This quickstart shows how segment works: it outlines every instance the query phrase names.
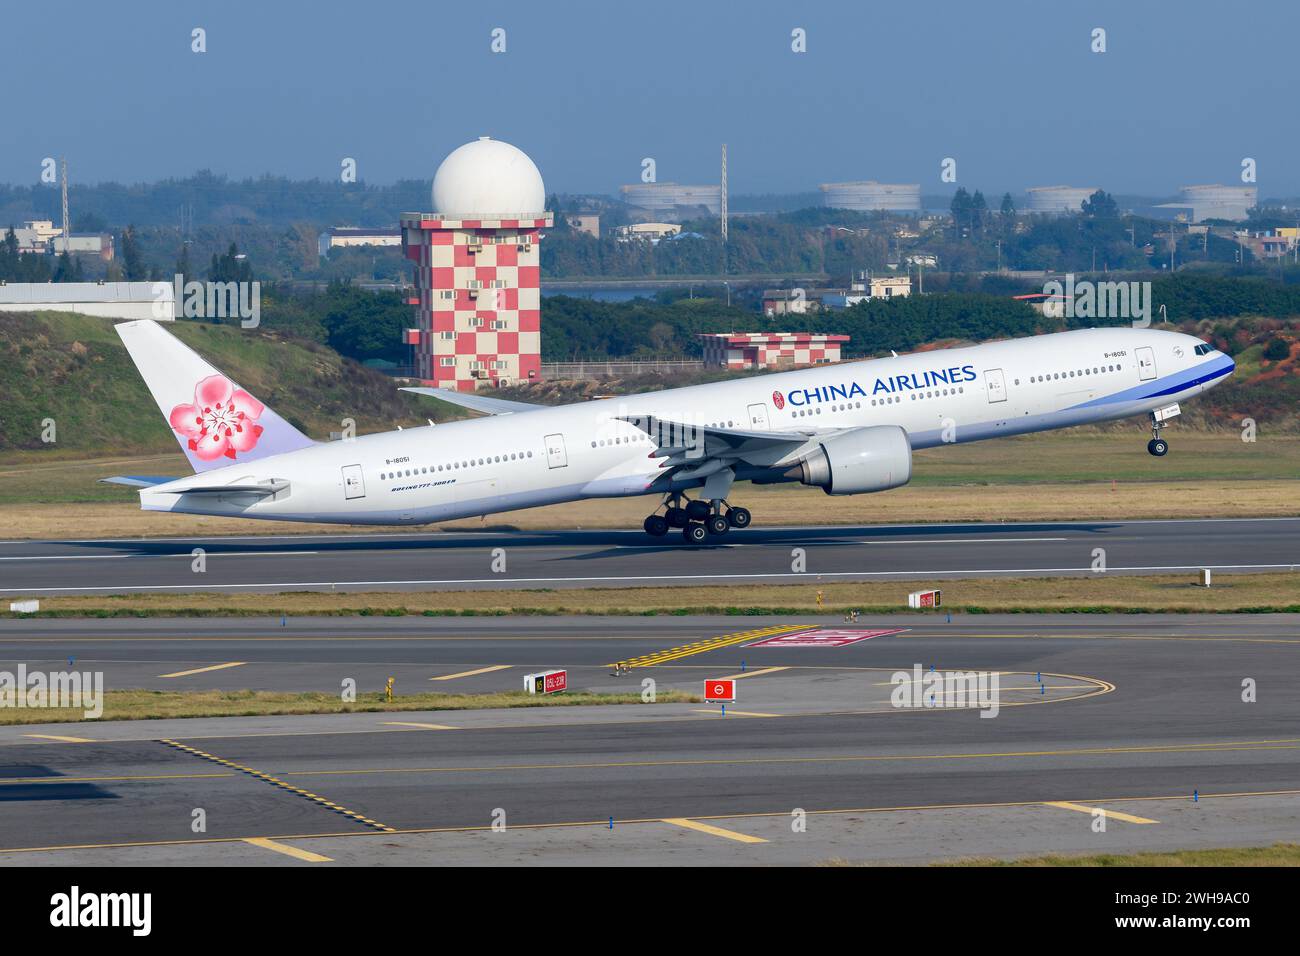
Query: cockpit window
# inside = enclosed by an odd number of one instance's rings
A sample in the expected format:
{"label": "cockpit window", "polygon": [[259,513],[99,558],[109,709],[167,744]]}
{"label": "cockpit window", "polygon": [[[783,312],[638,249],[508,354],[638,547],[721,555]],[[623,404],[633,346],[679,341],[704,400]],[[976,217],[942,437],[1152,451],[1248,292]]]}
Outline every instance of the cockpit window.
{"label": "cockpit window", "polygon": [[1215,350],[1213,348],[1210,344],[1201,343],[1194,348],[1195,355],[1199,356],[1207,354]]}

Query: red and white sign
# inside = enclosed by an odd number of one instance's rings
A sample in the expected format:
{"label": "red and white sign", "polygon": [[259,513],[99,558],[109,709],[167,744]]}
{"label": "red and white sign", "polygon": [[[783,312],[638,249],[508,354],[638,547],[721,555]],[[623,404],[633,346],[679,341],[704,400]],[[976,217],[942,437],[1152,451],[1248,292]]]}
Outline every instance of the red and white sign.
{"label": "red and white sign", "polygon": [[931,590],[910,593],[908,599],[908,604],[910,608],[922,608],[939,607],[941,603],[941,594],[940,590]]}
{"label": "red and white sign", "polygon": [[525,675],[524,680],[526,692],[533,694],[539,693],[546,694],[567,690],[567,670],[553,670]]}
{"label": "red and white sign", "polygon": [[832,629],[820,628],[767,638],[746,646],[751,647],[839,647],[853,644],[876,637],[899,633],[908,629]]}
{"label": "red and white sign", "polygon": [[704,690],[704,695],[706,702],[734,702],[736,698],[736,681],[732,679],[716,679],[705,681]]}

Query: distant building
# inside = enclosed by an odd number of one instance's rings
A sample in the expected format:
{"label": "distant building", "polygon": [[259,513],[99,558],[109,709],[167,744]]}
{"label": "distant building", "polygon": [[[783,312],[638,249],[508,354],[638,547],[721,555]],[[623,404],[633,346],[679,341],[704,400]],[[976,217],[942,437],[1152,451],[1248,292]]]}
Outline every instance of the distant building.
{"label": "distant building", "polygon": [[817,297],[822,290],[806,290],[798,288],[794,289],[782,289],[764,290],[762,294],[763,313],[768,316],[788,314],[803,314],[820,307],[820,301]]}
{"label": "distant building", "polygon": [[600,238],[600,215],[592,213],[579,213],[564,216],[565,220],[574,231],[588,234],[596,238]]}
{"label": "distant building", "polygon": [[1020,211],[1024,213],[1033,213],[1059,215],[1081,212],[1082,203],[1098,191],[1099,187],[1077,187],[1060,185],[1052,186],[1031,187],[1025,191],[1026,199]]}
{"label": "distant building", "polygon": [[66,250],[72,254],[93,255],[105,261],[112,261],[114,247],[111,234],[73,234],[65,241],[62,228],[54,226],[51,220],[32,220],[24,222],[22,228],[14,228],[19,254],[62,254]]}
{"label": "distant building", "polygon": [[318,238],[318,250],[320,257],[325,258],[332,248],[368,247],[401,247],[402,239],[401,229],[397,227],[391,228],[370,229],[351,227],[333,227],[321,233]]}
{"label": "distant building", "polygon": [[61,311],[105,318],[173,320],[175,316],[174,286],[168,282],[7,283],[0,281],[0,312]]}
{"label": "distant building", "polygon": [[824,308],[845,308],[873,298],[893,299],[911,296],[911,276],[892,276],[870,277],[864,275],[852,282],[848,290],[821,290],[820,301]]}
{"label": "distant building", "polygon": [[757,333],[708,333],[699,335],[703,350],[704,367],[723,367],[731,369],[762,369],[772,367],[824,364],[839,361],[843,344],[849,341],[850,336],[801,332],[761,332]]}
{"label": "distant building", "polygon": [[1293,227],[1282,227],[1253,233],[1243,231],[1235,234],[1238,244],[1251,250],[1255,257],[1261,259],[1280,259],[1294,252],[1300,242],[1300,229]]}
{"label": "distant building", "polygon": [[657,222],[631,224],[627,226],[618,227],[613,231],[619,241],[646,240],[655,243],[665,238],[671,238],[681,232],[681,226],[677,224]]}
{"label": "distant building", "polygon": [[889,184],[872,181],[858,181],[856,182],[826,183],[819,186],[823,194],[823,202],[825,207],[862,211],[891,211],[919,215],[922,210],[920,184]]}
{"label": "distant building", "polygon": [[711,215],[721,215],[721,185],[683,185],[675,183],[640,183],[619,187],[625,202],[656,216],[673,214],[683,218],[688,214],[702,210]]}

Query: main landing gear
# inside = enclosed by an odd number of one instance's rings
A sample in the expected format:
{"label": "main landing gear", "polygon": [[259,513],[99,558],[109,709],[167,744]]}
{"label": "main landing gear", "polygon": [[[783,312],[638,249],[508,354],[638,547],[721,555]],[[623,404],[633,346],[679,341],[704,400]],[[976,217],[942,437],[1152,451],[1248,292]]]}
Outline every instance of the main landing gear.
{"label": "main landing gear", "polygon": [[747,508],[730,506],[724,499],[697,499],[689,500],[677,492],[666,495],[663,504],[666,512],[661,515],[656,512],[645,519],[643,527],[648,534],[661,538],[671,529],[681,529],[684,542],[697,545],[705,543],[709,537],[719,537],[725,534],[732,528],[744,528],[750,525],[753,517]]}

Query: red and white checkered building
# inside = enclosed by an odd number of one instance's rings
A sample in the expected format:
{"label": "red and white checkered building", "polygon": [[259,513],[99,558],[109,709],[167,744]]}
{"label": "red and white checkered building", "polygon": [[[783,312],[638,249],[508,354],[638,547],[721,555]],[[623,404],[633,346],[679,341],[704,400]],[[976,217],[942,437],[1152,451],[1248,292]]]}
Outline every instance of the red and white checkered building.
{"label": "red and white checkered building", "polygon": [[454,218],[431,213],[403,213],[400,222],[404,255],[415,264],[415,297],[408,301],[418,309],[416,327],[406,331],[406,344],[413,346],[415,373],[425,384],[467,392],[483,386],[535,381],[541,376],[539,230],[553,226],[552,214],[543,212],[508,218]]}
{"label": "red and white checkered building", "polygon": [[759,369],[777,366],[792,366],[822,364],[840,361],[842,346],[851,336],[800,332],[763,332],[759,333],[716,333],[700,334],[703,350],[703,362],[706,367],[724,367],[732,369]]}

